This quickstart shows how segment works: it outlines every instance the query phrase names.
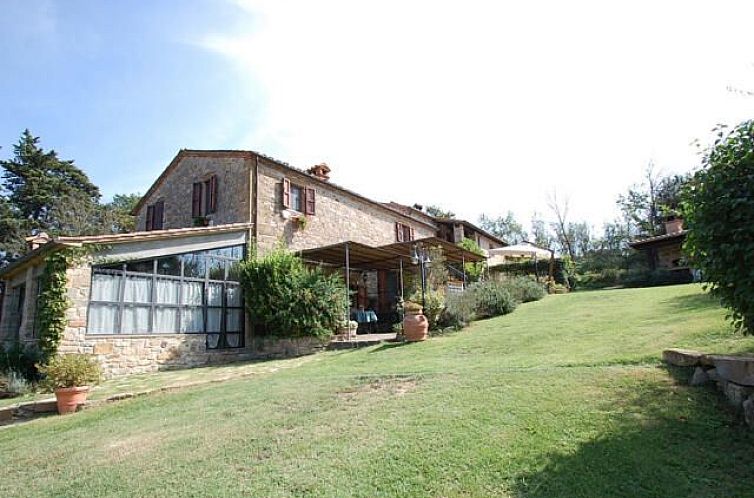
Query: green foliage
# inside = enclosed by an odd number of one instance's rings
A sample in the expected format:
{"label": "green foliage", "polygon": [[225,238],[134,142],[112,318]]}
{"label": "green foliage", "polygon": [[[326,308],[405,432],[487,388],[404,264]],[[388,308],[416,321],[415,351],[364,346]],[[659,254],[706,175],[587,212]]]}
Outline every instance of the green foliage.
{"label": "green foliage", "polygon": [[[423,313],[429,324],[429,330],[437,330],[441,315],[445,307],[445,298],[444,294],[438,291],[427,289],[425,296],[425,304],[423,309]],[[411,296],[411,301],[418,303],[422,302],[421,290]]]}
{"label": "green foliage", "polygon": [[470,287],[466,292],[472,293],[475,303],[475,314],[477,318],[488,318],[496,316],[508,314],[514,311],[517,305],[504,283],[492,281],[486,281],[477,283]]}
{"label": "green foliage", "polygon": [[[466,275],[467,281],[472,283],[479,281],[484,271],[484,262],[475,263],[471,262],[469,263],[465,263],[464,267]],[[467,250],[476,254],[483,254],[482,250],[476,241],[465,237],[458,245]]]}
{"label": "green foliage", "polygon": [[94,385],[100,382],[101,374],[99,365],[95,359],[90,355],[80,354],[66,354],[50,358],[46,365],[38,365],[38,369],[44,378],[43,382],[45,386],[51,389],[59,388],[80,387]]}
{"label": "green foliage", "polygon": [[712,291],[731,312],[730,317],[737,328],[746,333],[754,333],[754,287],[752,283],[752,269],[754,265],[754,187],[754,121],[745,121],[727,133],[722,127],[718,130],[716,142],[705,154],[702,169],[696,173],[684,192],[684,210],[686,226],[690,230],[684,245],[693,266],[701,270]]}
{"label": "green foliage", "polygon": [[438,206],[432,205],[428,205],[430,206],[426,206],[425,211],[428,215],[435,217],[440,218],[450,219],[456,216],[454,212],[444,209]]}
{"label": "green foliage", "polygon": [[67,282],[66,272],[74,257],[73,253],[70,249],[54,252],[46,257],[44,269],[40,282],[41,288],[38,299],[39,346],[44,359],[49,359],[56,354],[59,343],[63,336],[67,323],[66,312],[70,304],[68,299],[66,286]]}
{"label": "green foliage", "polygon": [[340,276],[336,274],[328,275],[319,268],[307,268],[301,259],[283,249],[277,249],[262,257],[255,256],[239,265],[240,282],[244,290],[245,306],[257,333],[281,337],[292,337],[313,336],[323,338],[331,336],[348,308],[347,290]]}
{"label": "green foliage", "polygon": [[0,347],[0,373],[13,371],[21,375],[29,381],[34,381],[38,380],[39,376],[36,365],[42,358],[40,351],[32,345],[26,346],[20,342],[14,342],[4,348]]}
{"label": "green foliage", "polygon": [[[526,260],[520,262],[508,263],[491,267],[490,271],[494,273],[499,273],[510,276],[534,276],[538,275],[543,280],[547,278],[549,274],[550,260],[540,260],[535,263],[534,260]],[[568,285],[569,279],[574,271],[572,264],[568,258],[556,258],[554,261],[554,268],[553,273],[555,282],[561,285]]]}
{"label": "green foliage", "polygon": [[519,276],[506,280],[503,284],[509,292],[514,300],[519,303],[524,303],[537,301],[545,297],[546,293],[545,286],[529,277],[523,277]]}
{"label": "green foliage", "polygon": [[479,226],[486,231],[500,238],[510,244],[516,244],[527,239],[528,236],[522,225],[516,220],[514,214],[509,210],[505,216],[489,217],[483,214],[479,217]]}
{"label": "green foliage", "polygon": [[448,293],[446,297],[446,306],[441,316],[439,325],[443,328],[450,327],[459,330],[468,325],[475,319],[476,301],[474,293],[466,292]]}

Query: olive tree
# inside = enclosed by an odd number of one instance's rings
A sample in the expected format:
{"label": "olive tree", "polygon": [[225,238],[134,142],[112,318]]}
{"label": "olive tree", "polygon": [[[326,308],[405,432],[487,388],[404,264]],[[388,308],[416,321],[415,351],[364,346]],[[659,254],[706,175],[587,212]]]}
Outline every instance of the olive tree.
{"label": "olive tree", "polygon": [[754,333],[754,121],[745,121],[730,131],[722,127],[717,130],[717,137],[713,145],[704,153],[702,167],[684,189],[683,211],[689,232],[685,244],[685,249],[694,267],[701,270],[706,284],[713,294],[720,298],[722,304],[731,310],[730,317],[737,329],[747,333]]}

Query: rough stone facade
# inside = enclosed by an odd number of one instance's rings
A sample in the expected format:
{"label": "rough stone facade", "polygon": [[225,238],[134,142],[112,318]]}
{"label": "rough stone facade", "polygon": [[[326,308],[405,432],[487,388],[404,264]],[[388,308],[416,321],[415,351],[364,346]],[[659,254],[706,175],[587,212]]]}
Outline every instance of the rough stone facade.
{"label": "rough stone facade", "polygon": [[147,206],[161,200],[164,201],[163,229],[193,227],[195,222],[192,216],[192,195],[194,183],[204,181],[213,175],[217,175],[218,183],[217,212],[205,216],[212,226],[249,221],[251,196],[250,183],[250,159],[242,156],[232,156],[212,154],[182,156],[165,179],[159,183],[139,211],[137,218],[137,230],[145,230]]}
{"label": "rough stone facade", "polygon": [[[260,161],[258,173],[258,242],[260,249],[267,250],[282,241],[289,247],[298,250],[324,246],[349,240],[375,246],[396,243],[396,222],[414,227],[415,238],[436,236],[436,228],[396,213],[378,204],[368,202],[312,178],[308,175],[290,170],[286,171]],[[292,185],[314,188],[316,193],[315,215],[306,216],[306,228],[299,228],[294,218],[300,214],[283,208],[282,194],[283,177],[289,179]]]}

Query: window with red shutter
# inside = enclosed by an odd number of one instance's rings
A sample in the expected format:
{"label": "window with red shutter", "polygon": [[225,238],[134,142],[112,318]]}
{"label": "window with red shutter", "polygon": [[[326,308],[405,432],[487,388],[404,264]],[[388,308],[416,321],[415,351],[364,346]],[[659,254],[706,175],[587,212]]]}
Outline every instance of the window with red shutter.
{"label": "window with red shutter", "polygon": [[315,215],[316,196],[314,188],[306,188],[304,194],[305,198],[304,201],[304,213],[307,215]]}
{"label": "window with red shutter", "polygon": [[154,205],[147,206],[146,221],[145,231],[150,231],[154,229]]}
{"label": "window with red shutter", "polygon": [[285,209],[290,208],[291,202],[291,186],[290,181],[285,177],[282,182],[282,204]]}
{"label": "window with red shutter", "polygon": [[201,204],[202,202],[202,183],[198,182],[193,184],[192,201],[192,217],[195,218],[202,216]]}
{"label": "window with red shutter", "polygon": [[156,230],[163,230],[164,201],[158,201],[154,206],[154,213],[153,228]]}

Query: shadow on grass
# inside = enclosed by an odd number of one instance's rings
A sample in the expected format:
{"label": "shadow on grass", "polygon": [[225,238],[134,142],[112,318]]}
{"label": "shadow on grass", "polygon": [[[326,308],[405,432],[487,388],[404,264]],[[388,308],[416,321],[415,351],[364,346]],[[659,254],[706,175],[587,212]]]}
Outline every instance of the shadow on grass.
{"label": "shadow on grass", "polygon": [[696,294],[677,296],[663,301],[663,302],[680,311],[697,311],[713,309],[719,309],[720,305],[719,301],[709,293],[702,293],[700,294]]}
{"label": "shadow on grass", "polygon": [[414,344],[410,342],[406,341],[402,341],[398,342],[385,342],[373,349],[369,351],[369,354],[381,352],[388,350],[394,349],[412,344]]}
{"label": "shadow on grass", "polygon": [[[613,414],[605,434],[582,444],[573,453],[553,452],[540,470],[517,476],[511,491],[517,497],[662,497],[751,496],[754,488],[754,469],[751,464],[751,452],[754,436],[711,389],[689,387],[656,382],[642,384],[624,394],[624,402],[607,407]],[[686,373],[678,371],[680,382]]]}

